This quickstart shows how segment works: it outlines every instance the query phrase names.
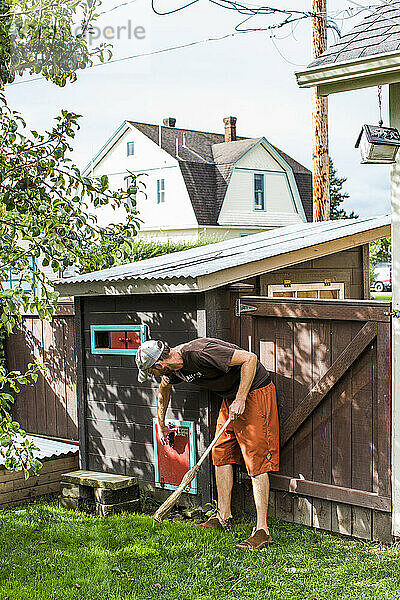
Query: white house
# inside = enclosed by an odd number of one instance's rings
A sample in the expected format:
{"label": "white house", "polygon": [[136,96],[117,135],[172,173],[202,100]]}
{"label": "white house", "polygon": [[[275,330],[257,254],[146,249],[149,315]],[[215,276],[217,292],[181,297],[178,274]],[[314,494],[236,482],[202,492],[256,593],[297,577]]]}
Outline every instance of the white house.
{"label": "white house", "polygon": [[[145,193],[138,192],[136,199],[142,222],[140,236],[159,237],[179,240],[196,239],[205,235],[209,238],[224,239],[312,220],[312,191],[311,172],[306,168],[269,143],[265,137],[253,139],[236,136],[236,117],[224,118],[225,134],[219,134],[176,128],[174,118],[165,118],[162,126],[128,121],[124,121],[84,170],[84,174],[96,176],[107,175],[112,188],[127,187],[130,172],[136,175],[143,174],[140,179],[145,184]],[[99,222],[106,224],[124,217],[107,207],[96,209]]]}

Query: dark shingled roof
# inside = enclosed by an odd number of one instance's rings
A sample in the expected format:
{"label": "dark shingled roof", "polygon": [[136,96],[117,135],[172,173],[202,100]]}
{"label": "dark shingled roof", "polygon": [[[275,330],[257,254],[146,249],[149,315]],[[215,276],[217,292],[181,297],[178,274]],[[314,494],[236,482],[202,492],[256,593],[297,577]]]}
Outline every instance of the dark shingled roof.
{"label": "dark shingled roof", "polygon": [[[199,225],[217,225],[218,216],[221,209],[233,170],[234,164],[263,138],[256,139],[239,137],[236,141],[226,143],[224,134],[219,134],[162,126],[161,131],[161,147],[178,161],[188,192]],[[312,174],[308,169],[290,157],[275,146],[274,148],[289,165],[293,171],[306,216],[307,221],[312,221]],[[148,137],[155,143],[159,144],[160,129],[158,125],[140,123],[129,121],[129,123]]]}
{"label": "dark shingled roof", "polygon": [[383,4],[374,9],[363,19],[363,21],[342,37],[339,42],[329,48],[319,57],[308,65],[308,68],[350,61],[378,54],[400,50],[400,1],[396,0],[386,0]]}

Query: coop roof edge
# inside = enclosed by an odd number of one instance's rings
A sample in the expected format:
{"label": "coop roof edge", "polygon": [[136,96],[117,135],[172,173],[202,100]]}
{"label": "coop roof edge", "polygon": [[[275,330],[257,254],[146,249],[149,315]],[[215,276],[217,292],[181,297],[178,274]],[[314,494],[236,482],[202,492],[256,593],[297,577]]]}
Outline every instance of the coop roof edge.
{"label": "coop roof edge", "polygon": [[359,219],[298,224],[240,238],[225,241],[104,270],[57,281],[54,285],[62,296],[87,296],[99,295],[184,293],[207,290],[255,276],[264,272],[278,269],[360,245],[390,235],[390,214],[380,217],[365,217]]}

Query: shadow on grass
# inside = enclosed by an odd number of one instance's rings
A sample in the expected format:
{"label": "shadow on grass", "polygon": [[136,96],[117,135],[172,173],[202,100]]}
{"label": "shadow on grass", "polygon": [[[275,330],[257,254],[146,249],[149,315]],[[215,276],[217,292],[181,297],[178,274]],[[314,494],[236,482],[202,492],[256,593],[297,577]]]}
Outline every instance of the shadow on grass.
{"label": "shadow on grass", "polygon": [[303,600],[307,598],[400,598],[398,567],[399,553],[396,546],[388,548],[375,544],[341,539],[320,531],[271,519],[271,529],[274,539],[273,547],[260,551],[235,550],[235,543],[249,535],[251,523],[241,523],[230,532],[207,531],[191,527],[192,523],[171,522],[156,525],[149,515],[124,514],[101,518],[58,508],[53,501],[44,500],[0,513],[0,600],[42,600],[51,598],[97,600],[154,599],[173,600],[237,598]]}

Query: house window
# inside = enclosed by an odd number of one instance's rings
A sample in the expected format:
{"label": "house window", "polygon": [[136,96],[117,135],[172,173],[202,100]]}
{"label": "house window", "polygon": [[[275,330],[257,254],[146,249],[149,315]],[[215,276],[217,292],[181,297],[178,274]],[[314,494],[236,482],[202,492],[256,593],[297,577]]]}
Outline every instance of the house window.
{"label": "house window", "polygon": [[265,210],[265,205],[264,182],[264,175],[255,173],[254,176],[254,210]]}
{"label": "house window", "polygon": [[137,350],[140,346],[147,338],[147,327],[144,325],[91,325],[90,329],[91,335],[91,350],[93,354],[110,354],[119,355],[136,354]]}
{"label": "house window", "polygon": [[158,179],[157,182],[157,204],[164,203],[165,201],[165,180],[163,179]]}
{"label": "house window", "polygon": [[[127,203],[130,209],[134,209],[136,205],[136,193],[132,193],[128,199],[127,197]],[[125,177],[126,181],[126,187],[127,191],[128,191],[130,187],[134,182],[134,178],[131,176],[127,176]]]}
{"label": "house window", "polygon": [[131,156],[134,155],[134,142],[128,142],[127,145],[127,156]]}
{"label": "house window", "polygon": [[[35,284],[35,275],[30,271],[16,271],[9,267],[0,270],[0,286],[2,290],[15,289],[13,288],[19,287],[26,291],[34,290],[33,291],[36,296],[37,290],[36,285],[33,289],[30,282],[26,280],[26,277],[32,278],[32,279]],[[36,269],[36,259],[32,256],[30,256],[29,260],[31,269]]]}
{"label": "house window", "polygon": [[325,285],[323,281],[319,283],[301,284],[290,284],[289,286],[279,285],[268,285],[267,297],[271,297],[306,298],[311,299],[344,299],[344,283],[332,283],[329,285]]}

